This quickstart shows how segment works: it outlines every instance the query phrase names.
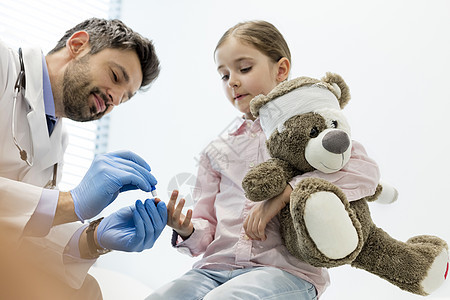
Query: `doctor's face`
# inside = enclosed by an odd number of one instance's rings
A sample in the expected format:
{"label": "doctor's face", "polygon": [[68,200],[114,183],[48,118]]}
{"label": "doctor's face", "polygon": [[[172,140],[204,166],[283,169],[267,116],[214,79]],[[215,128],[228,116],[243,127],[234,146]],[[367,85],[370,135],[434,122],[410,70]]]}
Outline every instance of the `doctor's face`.
{"label": "doctor's face", "polygon": [[142,73],[138,55],[132,50],[106,49],[94,54],[87,54],[82,57],[74,59],[67,67],[64,74],[63,83],[63,98],[64,112],[66,117],[76,121],[88,121],[95,120],[112,111],[115,106],[127,101],[134,95],[141,85],[142,79]]}

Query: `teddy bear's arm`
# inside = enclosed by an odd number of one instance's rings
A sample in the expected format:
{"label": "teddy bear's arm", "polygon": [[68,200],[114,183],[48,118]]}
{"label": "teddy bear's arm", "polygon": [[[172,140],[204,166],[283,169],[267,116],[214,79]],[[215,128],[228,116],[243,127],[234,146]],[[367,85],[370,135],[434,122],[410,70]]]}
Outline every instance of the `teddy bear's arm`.
{"label": "teddy bear's arm", "polygon": [[244,178],[242,182],[242,186],[248,199],[252,201],[263,201],[274,197],[282,193],[288,183],[295,174],[295,168],[288,163],[279,159],[273,158],[260,164],[249,171]]}

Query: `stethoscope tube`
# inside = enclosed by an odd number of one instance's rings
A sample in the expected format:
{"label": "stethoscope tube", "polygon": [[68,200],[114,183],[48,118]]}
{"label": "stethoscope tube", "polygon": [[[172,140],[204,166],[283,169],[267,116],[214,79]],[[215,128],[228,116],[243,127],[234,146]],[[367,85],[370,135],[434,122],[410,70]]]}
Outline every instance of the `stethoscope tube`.
{"label": "stethoscope tube", "polygon": [[[13,101],[12,118],[12,122],[11,127],[13,140],[16,147],[19,151],[21,159],[26,162],[28,166],[33,167],[33,161],[31,153],[28,155],[27,151],[22,148],[16,138],[15,129],[16,108],[16,104],[18,96],[22,93],[23,97],[24,96],[26,84],[25,79],[25,71],[23,59],[22,49],[20,47],[18,53],[19,53],[20,71],[16,80],[14,88]],[[53,167],[53,176],[44,187],[45,188],[52,189],[56,187],[57,175],[58,164],[56,163]],[[31,142],[32,152],[34,153],[33,145]]]}
{"label": "stethoscope tube", "polygon": [[25,71],[22,52],[22,48],[19,48],[19,54],[20,70],[14,86],[13,104],[12,117],[12,122],[11,127],[13,140],[16,147],[19,151],[21,159],[26,162],[28,166],[32,167],[33,165],[32,156],[28,157],[27,151],[22,148],[16,138],[15,131],[15,125],[16,105],[17,99],[20,93],[24,94],[26,84],[25,79]]}

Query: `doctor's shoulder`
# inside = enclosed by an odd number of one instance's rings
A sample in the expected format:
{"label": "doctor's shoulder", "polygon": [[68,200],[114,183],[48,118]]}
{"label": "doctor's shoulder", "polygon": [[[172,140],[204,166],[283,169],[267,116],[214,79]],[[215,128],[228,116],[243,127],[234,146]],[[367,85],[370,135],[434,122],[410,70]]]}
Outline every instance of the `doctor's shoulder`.
{"label": "doctor's shoulder", "polygon": [[4,41],[0,39],[0,99],[4,94],[8,84],[8,80],[14,80],[8,77],[16,76],[17,70],[15,60],[18,55],[14,54],[18,52],[10,48]]}

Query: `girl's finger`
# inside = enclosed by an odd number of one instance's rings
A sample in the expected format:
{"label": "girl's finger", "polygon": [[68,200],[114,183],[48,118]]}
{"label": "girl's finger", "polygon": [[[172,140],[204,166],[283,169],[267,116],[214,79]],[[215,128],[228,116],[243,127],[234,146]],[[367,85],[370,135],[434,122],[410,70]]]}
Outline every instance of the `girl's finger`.
{"label": "girl's finger", "polygon": [[254,219],[252,215],[250,214],[248,217],[247,231],[247,236],[253,240],[256,239],[254,232]]}
{"label": "girl's finger", "polygon": [[170,213],[172,212],[175,206],[176,201],[178,196],[178,192],[177,190],[173,190],[171,195],[169,201],[167,205],[167,208]]}
{"label": "girl's finger", "polygon": [[189,209],[186,214],[185,218],[182,224],[182,227],[186,228],[190,225],[192,216],[192,212],[193,213],[191,209]]}
{"label": "girl's finger", "polygon": [[260,219],[257,225],[257,233],[258,237],[260,240],[264,240],[265,238],[265,223],[264,225],[261,219]]}
{"label": "girl's finger", "polygon": [[247,233],[248,225],[249,216],[247,216],[244,221],[243,226],[244,229]]}
{"label": "girl's finger", "polygon": [[[180,215],[181,217],[183,206],[184,208],[185,199],[183,198],[181,198],[175,209],[173,214],[174,220],[180,220]],[[181,223],[180,221],[179,223]]]}

